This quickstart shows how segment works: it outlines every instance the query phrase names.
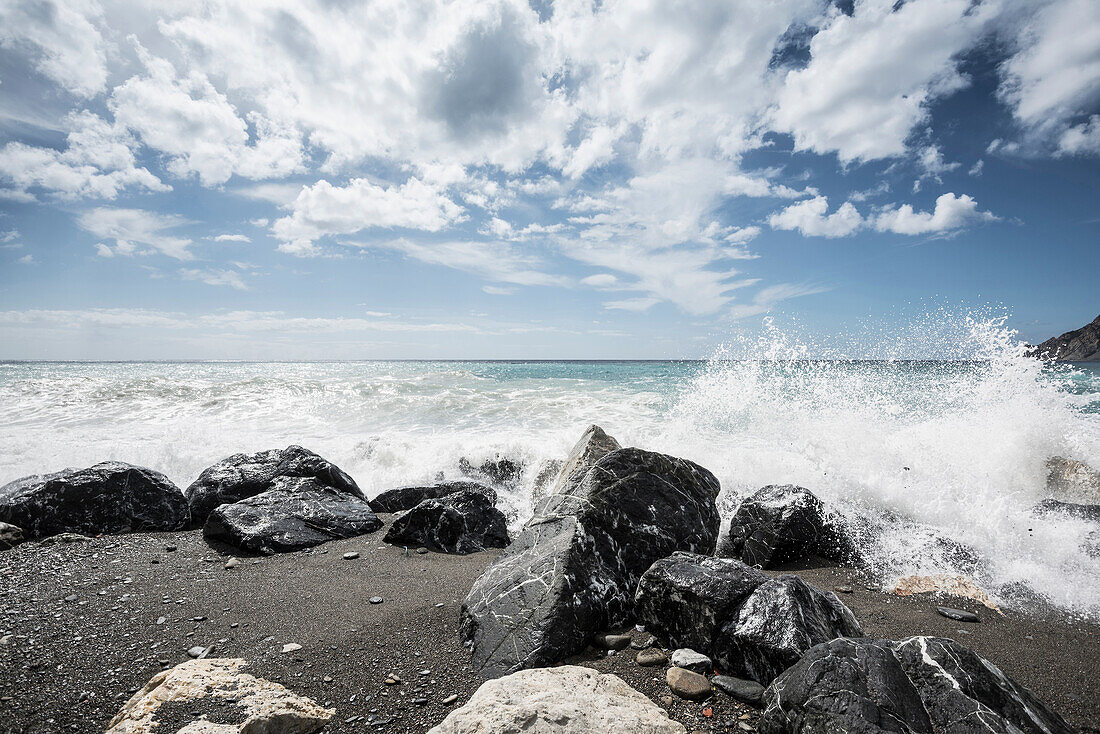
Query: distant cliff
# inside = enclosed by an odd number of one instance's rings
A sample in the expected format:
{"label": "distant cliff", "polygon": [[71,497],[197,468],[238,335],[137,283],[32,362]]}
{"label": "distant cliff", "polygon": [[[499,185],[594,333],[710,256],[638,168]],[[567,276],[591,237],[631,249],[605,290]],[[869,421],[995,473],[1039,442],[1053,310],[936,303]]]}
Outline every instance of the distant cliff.
{"label": "distant cliff", "polygon": [[1093,322],[1081,328],[1050,339],[1035,347],[1029,352],[1033,356],[1042,356],[1055,359],[1057,361],[1082,362],[1087,361],[1100,361],[1100,315]]}

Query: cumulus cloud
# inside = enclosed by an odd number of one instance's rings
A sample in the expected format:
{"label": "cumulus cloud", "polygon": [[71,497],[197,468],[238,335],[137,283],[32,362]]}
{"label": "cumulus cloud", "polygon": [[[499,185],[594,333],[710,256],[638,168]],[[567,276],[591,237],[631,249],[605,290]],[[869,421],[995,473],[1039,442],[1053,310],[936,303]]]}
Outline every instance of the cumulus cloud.
{"label": "cumulus cloud", "polygon": [[151,252],[158,252],[178,260],[192,260],[193,256],[188,249],[192,243],[191,239],[173,235],[168,232],[186,223],[182,218],[138,209],[102,207],[83,212],[78,218],[78,224],[84,229],[97,237],[113,239],[115,243],[114,248],[104,242],[97,245],[97,251],[102,256],[145,254]]}
{"label": "cumulus cloud", "polygon": [[828,208],[828,199],[822,195],[812,199],[794,204],[777,213],[770,215],[768,222],[773,229],[784,230],[797,230],[806,236],[818,236],[830,238],[846,237],[858,231],[864,224],[863,217],[851,202],[846,202],[831,214],[827,214]]}
{"label": "cumulus cloud", "polygon": [[937,198],[934,210],[930,212],[915,211],[911,205],[907,204],[884,211],[875,218],[874,226],[877,230],[909,235],[916,235],[948,232],[972,224],[997,221],[998,217],[987,211],[979,211],[977,202],[967,194],[957,196],[953,193],[946,193]]}
{"label": "cumulus cloud", "polygon": [[94,0],[67,0],[63,2],[6,2],[0,5],[0,46],[10,49],[28,49],[38,71],[72,94],[82,97],[90,97],[101,91],[105,86],[108,75],[106,45],[97,25],[102,13],[99,3]]}

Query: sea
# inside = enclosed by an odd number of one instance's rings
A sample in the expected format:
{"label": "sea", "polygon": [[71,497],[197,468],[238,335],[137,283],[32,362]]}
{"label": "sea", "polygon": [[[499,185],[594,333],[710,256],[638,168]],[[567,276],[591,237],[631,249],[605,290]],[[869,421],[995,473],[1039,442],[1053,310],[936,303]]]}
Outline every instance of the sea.
{"label": "sea", "polygon": [[502,489],[500,505],[515,530],[530,516],[535,489],[591,423],[598,424],[624,444],[691,459],[713,472],[721,481],[720,509],[727,520],[742,498],[769,484],[797,484],[815,492],[831,510],[852,518],[873,518],[879,529],[866,539],[865,551],[881,583],[911,573],[963,573],[975,576],[997,601],[1051,606],[1082,619],[1100,620],[1100,528],[1081,518],[1032,511],[1048,495],[1046,462],[1053,456],[1069,457],[1100,468],[1100,364],[1050,364],[1031,357],[1000,321],[971,321],[953,329],[942,358],[911,358],[913,341],[944,340],[920,327],[901,335],[873,335],[872,357],[852,357],[772,328],[748,341],[732,341],[703,361],[5,362],[0,370],[0,484],[27,475],[118,460],[154,468],[185,488],[207,466],[229,455],[300,444],[330,459],[349,472],[369,496],[394,486],[463,475],[461,467],[504,456],[526,467],[516,485]]}

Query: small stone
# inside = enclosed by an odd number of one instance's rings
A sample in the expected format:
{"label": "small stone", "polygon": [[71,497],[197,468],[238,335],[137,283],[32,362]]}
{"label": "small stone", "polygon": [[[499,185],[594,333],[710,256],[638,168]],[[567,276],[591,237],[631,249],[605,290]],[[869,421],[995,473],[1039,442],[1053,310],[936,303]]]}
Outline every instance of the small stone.
{"label": "small stone", "polygon": [[395,674],[391,674],[387,676],[384,682],[386,685],[391,686],[402,683],[402,679]]}
{"label": "small stone", "polygon": [[457,694],[452,694],[441,700],[441,705],[450,705],[458,700]]}
{"label": "small stone", "polygon": [[418,675],[423,676],[427,676],[431,675],[431,670],[427,669],[423,669],[419,671],[418,670]]}
{"label": "small stone", "polygon": [[374,596],[369,599],[369,603],[374,604],[380,604],[384,602],[383,598],[379,596]]}
{"label": "small stone", "polygon": [[168,552],[174,552],[177,550],[177,546],[173,545],[166,545],[165,547],[165,551]]}
{"label": "small stone", "polygon": [[154,557],[150,559],[150,563],[153,564],[159,564],[160,562],[159,558]]}
{"label": "small stone", "polygon": [[225,563],[224,568],[227,569],[231,569],[236,567],[240,565],[240,561],[237,557],[232,557]]}
{"label": "small stone", "polygon": [[717,675],[711,681],[713,686],[735,699],[749,704],[756,705],[760,703],[765,687],[755,681],[722,675]]}
{"label": "small stone", "polygon": [[71,602],[75,601],[79,598],[77,594],[70,594],[63,599],[67,602]]}
{"label": "small stone", "polygon": [[610,650],[621,650],[626,648],[630,643],[631,639],[629,635],[616,634],[610,633],[600,633],[595,636],[594,643],[597,647]]}
{"label": "small stone", "polygon": [[156,623],[157,625],[161,625],[165,624],[167,618],[162,616],[157,618]]}
{"label": "small stone", "polygon": [[689,648],[682,648],[674,651],[671,656],[672,665],[681,668],[697,673],[705,675],[709,673],[713,670],[713,661],[707,656]]}
{"label": "small stone", "polygon": [[343,558],[346,560],[351,560],[358,559],[360,556],[359,552],[351,551],[343,554]]}
{"label": "small stone", "polygon": [[852,586],[846,585],[839,585],[834,587],[834,591],[845,594],[850,594],[854,591]]}
{"label": "small stone", "polygon": [[977,615],[967,611],[946,607],[938,606],[936,612],[945,617],[957,621],[964,622],[979,623],[980,619]]}
{"label": "small stone", "polygon": [[712,695],[712,687],[710,681],[703,675],[678,667],[671,667],[666,674],[666,681],[673,693],[682,698],[689,700],[702,700]]}
{"label": "small stone", "polygon": [[332,683],[334,679],[332,677],[328,676],[324,676],[323,678],[323,682],[328,683]]}
{"label": "small stone", "polygon": [[295,643],[286,643],[282,648],[281,653],[287,653],[294,652],[302,649],[302,645]]}
{"label": "small stone", "polygon": [[423,555],[429,553],[428,548],[422,546],[416,549],[416,553],[419,554]]}
{"label": "small stone", "polygon": [[203,657],[206,652],[207,648],[200,646],[195,646],[188,649],[187,653],[189,657],[197,659]]}
{"label": "small stone", "polygon": [[754,727],[747,723],[743,721],[738,721],[738,727],[744,731],[755,731]]}
{"label": "small stone", "polygon": [[412,700],[412,703],[419,706],[423,706],[429,703],[429,699],[425,697],[417,697]]}
{"label": "small stone", "polygon": [[648,667],[662,666],[668,663],[668,656],[664,651],[651,648],[639,652],[636,657],[637,664],[641,666]]}

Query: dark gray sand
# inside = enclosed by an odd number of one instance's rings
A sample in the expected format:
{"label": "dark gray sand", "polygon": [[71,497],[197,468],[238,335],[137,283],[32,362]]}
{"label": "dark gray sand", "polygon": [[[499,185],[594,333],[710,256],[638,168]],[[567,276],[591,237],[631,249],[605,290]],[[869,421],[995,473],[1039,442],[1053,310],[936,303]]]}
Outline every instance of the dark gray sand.
{"label": "dark gray sand", "polygon": [[[480,684],[457,635],[458,610],[468,588],[496,553],[453,556],[408,552],[380,543],[383,532],[331,543],[311,551],[259,558],[242,557],[237,568],[224,569],[226,557],[207,545],[199,532],[128,535],[40,547],[27,544],[0,556],[0,733],[101,732],[126,699],[160,670],[188,659],[188,648],[213,645],[212,656],[240,657],[250,661],[249,671],[338,710],[326,732],[422,732],[442,720],[448,710],[465,702]],[[800,568],[798,574],[824,588],[850,583],[856,592],[843,596],[869,634],[898,638],[920,633],[953,637],[974,648],[1031,689],[1075,726],[1100,728],[1100,626],[1055,619],[1033,619],[1010,612],[1004,617],[960,599],[937,602],[977,612],[982,624],[957,623],[935,614],[936,599],[927,597],[900,598],[866,590],[853,572],[831,568]],[[739,722],[753,723],[757,713],[719,693],[702,704],[670,699],[663,668],[640,668],[631,649],[611,655],[591,649],[570,661],[615,673],[664,707],[690,731],[740,731]],[[383,680],[395,672],[404,683],[388,687]],[[300,651],[281,653],[286,643],[300,644]],[[341,557],[350,550],[362,554],[353,561]],[[459,697],[452,705],[441,704],[452,693]],[[372,596],[383,596],[383,604],[369,604]]]}

